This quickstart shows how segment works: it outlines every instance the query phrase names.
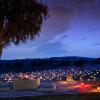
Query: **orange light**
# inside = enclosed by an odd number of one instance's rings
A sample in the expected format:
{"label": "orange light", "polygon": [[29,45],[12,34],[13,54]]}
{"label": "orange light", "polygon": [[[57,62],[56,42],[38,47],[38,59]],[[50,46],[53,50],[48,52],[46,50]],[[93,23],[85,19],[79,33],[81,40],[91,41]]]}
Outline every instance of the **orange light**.
{"label": "orange light", "polygon": [[97,87],[97,92],[100,92],[100,87]]}

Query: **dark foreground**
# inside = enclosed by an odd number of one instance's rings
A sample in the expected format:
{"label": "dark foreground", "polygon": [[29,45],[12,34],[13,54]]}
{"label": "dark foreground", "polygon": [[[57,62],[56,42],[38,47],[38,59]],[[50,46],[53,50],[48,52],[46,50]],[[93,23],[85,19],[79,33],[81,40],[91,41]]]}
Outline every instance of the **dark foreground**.
{"label": "dark foreground", "polygon": [[6,98],[0,98],[0,100],[100,100],[100,93],[85,93],[83,94],[65,94],[55,95],[41,96],[27,97],[29,96],[24,97],[26,96],[22,97],[14,97],[10,98],[12,97]]}

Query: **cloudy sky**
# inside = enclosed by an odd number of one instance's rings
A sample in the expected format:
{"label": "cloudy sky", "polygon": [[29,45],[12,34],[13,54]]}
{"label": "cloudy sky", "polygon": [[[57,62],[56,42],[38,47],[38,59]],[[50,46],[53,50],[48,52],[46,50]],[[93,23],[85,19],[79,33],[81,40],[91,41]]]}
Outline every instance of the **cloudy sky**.
{"label": "cloudy sky", "polygon": [[41,58],[48,57],[52,57],[57,56],[55,57],[62,56],[74,56],[93,57],[100,57],[100,0],[39,0],[41,1],[48,5],[50,17],[45,21],[42,27],[42,29],[39,37],[36,37],[34,41],[31,41],[27,42],[27,44],[16,46],[13,45],[4,49],[3,52],[2,59],[12,59],[31,58],[36,58],[40,57]]}

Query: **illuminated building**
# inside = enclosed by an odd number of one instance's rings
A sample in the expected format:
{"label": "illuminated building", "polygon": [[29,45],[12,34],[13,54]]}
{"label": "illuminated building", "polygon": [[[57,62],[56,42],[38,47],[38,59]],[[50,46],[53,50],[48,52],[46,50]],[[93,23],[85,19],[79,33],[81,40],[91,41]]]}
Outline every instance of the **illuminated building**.
{"label": "illuminated building", "polygon": [[73,76],[70,72],[67,76],[66,81],[69,82],[73,82]]}

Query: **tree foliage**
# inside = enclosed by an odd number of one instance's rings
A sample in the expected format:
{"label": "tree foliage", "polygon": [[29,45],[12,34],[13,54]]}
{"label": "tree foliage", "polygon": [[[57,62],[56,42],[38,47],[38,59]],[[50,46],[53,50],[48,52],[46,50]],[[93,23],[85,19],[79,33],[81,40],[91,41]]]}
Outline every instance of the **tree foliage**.
{"label": "tree foliage", "polygon": [[[39,0],[0,0],[0,48],[4,48],[5,47],[11,44],[12,43],[14,43],[16,45],[23,43],[24,43],[28,40],[34,39],[36,35],[39,35],[39,31],[41,30],[41,26],[43,22],[43,20],[47,18],[48,14],[48,11],[47,6],[39,2],[37,1]],[[2,53],[2,49],[1,49],[0,53]]]}

